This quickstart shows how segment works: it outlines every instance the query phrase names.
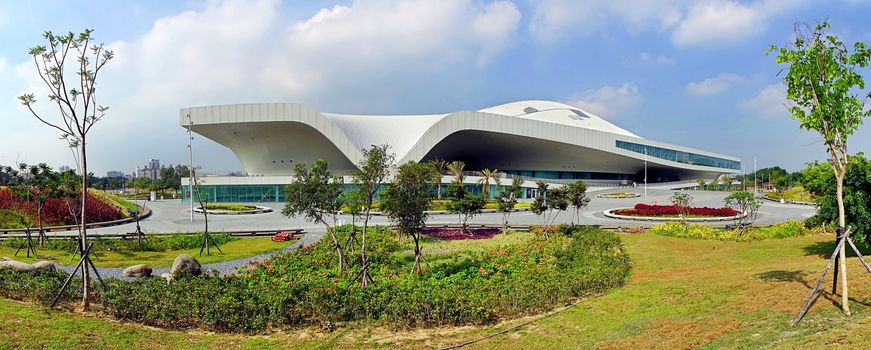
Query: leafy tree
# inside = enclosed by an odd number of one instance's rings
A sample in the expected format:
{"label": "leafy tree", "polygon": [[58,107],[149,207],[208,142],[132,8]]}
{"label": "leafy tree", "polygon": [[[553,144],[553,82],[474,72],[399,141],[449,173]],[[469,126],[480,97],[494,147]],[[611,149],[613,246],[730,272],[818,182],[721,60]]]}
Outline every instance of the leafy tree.
{"label": "leafy tree", "polygon": [[[86,205],[89,176],[86,147],[88,143],[86,137],[91,128],[104,117],[108,108],[97,104],[96,84],[99,74],[105,66],[114,56],[113,51],[105,49],[104,44],[96,44],[92,36],[93,30],[86,29],[77,35],[71,32],[63,35],[56,35],[47,30],[43,35],[49,46],[40,45],[32,47],[27,53],[33,58],[37,73],[50,92],[48,100],[59,108],[59,121],[40,116],[34,108],[37,100],[34,94],[26,93],[18,97],[19,101],[41,122],[59,132],[62,139],[68,142],[70,147],[77,147],[81,179],[81,215],[80,244],[83,251],[87,248]],[[82,270],[83,291],[83,308],[88,310],[90,299],[90,281],[88,269]]]}
{"label": "leafy tree", "polygon": [[724,189],[728,191],[731,190],[733,181],[734,181],[734,178],[729,176],[723,176],[720,178],[720,182],[724,185]]}
{"label": "leafy tree", "polygon": [[742,234],[747,231],[745,230],[754,223],[757,217],[758,210],[762,205],[762,200],[756,197],[753,193],[742,191],[735,191],[724,199],[725,206],[737,210],[739,217],[735,219],[736,226],[740,229]]}
{"label": "leafy tree", "polygon": [[564,187],[560,187],[548,191],[545,201],[548,209],[548,221],[551,226],[559,214],[567,209],[570,203],[569,200],[568,190]]}
{"label": "leafy tree", "polygon": [[[851,156],[844,182],[844,198],[846,222],[850,222],[852,229],[852,238],[856,240],[871,243],[871,222],[867,218],[871,217],[871,160],[866,159],[862,153]],[[809,219],[809,223],[828,224],[834,225],[838,220],[838,209],[836,197],[836,188],[831,163],[827,162],[823,163],[815,162],[808,164],[807,168],[803,171],[802,184],[807,191],[813,194],[818,207],[816,215]]]}
{"label": "leafy tree", "polygon": [[432,199],[432,181],[439,176],[430,164],[409,162],[400,166],[392,181],[381,195],[382,209],[397,228],[400,234],[412,237],[415,245],[414,251],[415,257],[413,271],[418,274],[422,273],[421,264],[423,257],[420,242],[420,232],[427,219],[426,211],[429,207]]}
{"label": "leafy tree", "polygon": [[543,225],[547,224],[546,223],[546,218],[542,216],[548,208],[546,201],[547,192],[550,185],[542,181],[536,181],[537,187],[536,196],[531,204],[530,210],[534,214],[540,217],[542,217]]}
{"label": "leafy tree", "polygon": [[458,218],[461,223],[463,232],[466,232],[467,223],[469,219],[473,217],[483,209],[486,203],[483,195],[474,195],[467,190],[463,183],[452,182],[448,187],[448,191],[450,195],[450,201],[446,204],[447,210],[451,213],[458,214]]}
{"label": "leafy tree", "polygon": [[518,199],[521,194],[523,179],[519,177],[512,177],[512,184],[508,187],[506,191],[501,191],[497,196],[497,201],[499,210],[503,215],[503,223],[507,230],[509,216],[512,211],[518,202]]}
{"label": "leafy tree", "polygon": [[374,146],[363,151],[363,158],[358,165],[358,171],[353,175],[354,182],[359,188],[360,193],[363,197],[359,204],[362,204],[363,226],[361,240],[361,253],[360,262],[361,270],[360,275],[362,286],[366,286],[368,282],[371,278],[368,273],[369,260],[366,254],[366,235],[371,211],[376,195],[390,173],[395,163],[395,156],[389,152],[389,145]]}
{"label": "leafy tree", "polygon": [[344,186],[342,177],[335,175],[329,171],[327,162],[323,160],[316,160],[310,168],[304,163],[297,163],[295,167],[293,181],[284,188],[286,203],[282,211],[285,216],[292,217],[302,215],[308,220],[324,225],[327,233],[332,240],[338,256],[340,271],[346,272],[348,265],[342,246],[337,237],[335,229],[338,214],[341,208],[341,197]]}
{"label": "leafy tree", "polygon": [[441,177],[445,172],[447,168],[448,164],[445,160],[440,159],[436,159],[429,162],[438,176],[437,185],[437,198],[442,200],[442,182]]}
{"label": "leafy tree", "polygon": [[21,184],[26,192],[28,199],[33,201],[37,207],[38,237],[40,247],[43,247],[45,239],[43,216],[43,209],[46,202],[53,192],[57,182],[57,175],[49,166],[44,163],[29,166],[23,162],[19,166],[19,174],[27,174],[21,177]]}
{"label": "leafy tree", "polygon": [[14,168],[10,166],[0,166],[0,186],[9,186],[14,185],[18,176],[18,171]]}
{"label": "leafy tree", "polygon": [[582,180],[577,181],[566,185],[566,188],[569,202],[575,209],[571,222],[574,226],[575,220],[576,217],[580,224],[580,211],[587,206],[590,200],[587,196],[588,185]]}
{"label": "leafy tree", "polygon": [[699,190],[705,190],[706,181],[703,179],[697,179],[696,181],[699,188]]}
{"label": "leafy tree", "polygon": [[689,225],[687,220],[692,206],[693,201],[693,197],[686,193],[675,192],[673,196],[670,199],[670,200],[678,213],[683,223],[685,228],[685,232],[689,232]]}
{"label": "leafy tree", "polygon": [[[838,233],[843,232],[846,225],[846,214],[843,191],[848,164],[848,139],[871,113],[871,109],[865,108],[863,99],[871,98],[871,93],[860,92],[866,87],[860,70],[868,66],[871,50],[864,42],[855,42],[851,49],[838,38],[828,32],[831,28],[830,23],[824,22],[811,29],[798,26],[796,30],[796,38],[791,46],[781,47],[772,45],[765,54],[776,53],[776,62],[788,66],[784,78],[787,88],[787,98],[792,104],[789,109],[792,117],[800,122],[801,128],[819,132],[829,153],[836,182],[836,197],[838,209]],[[845,314],[849,315],[848,290],[845,247],[841,247],[839,254],[842,288],[842,307]]]}
{"label": "leafy tree", "polygon": [[495,169],[493,170],[489,169],[485,169],[481,171],[482,176],[478,182],[482,185],[482,191],[484,199],[489,199],[490,187],[490,179],[498,180],[500,175],[499,171]]}
{"label": "leafy tree", "polygon": [[181,177],[176,171],[174,167],[169,166],[160,169],[159,174],[159,188],[162,190],[166,190],[177,189],[181,187]]}

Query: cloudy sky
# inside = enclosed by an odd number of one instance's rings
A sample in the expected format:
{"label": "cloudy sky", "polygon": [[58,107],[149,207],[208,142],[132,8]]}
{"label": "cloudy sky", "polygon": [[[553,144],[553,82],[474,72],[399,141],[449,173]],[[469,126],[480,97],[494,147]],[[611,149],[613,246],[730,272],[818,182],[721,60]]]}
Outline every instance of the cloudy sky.
{"label": "cloudy sky", "polygon": [[[645,138],[738,156],[751,171],[755,155],[760,166],[780,165],[792,170],[826,156],[818,136],[799,130],[797,122],[789,120],[775,58],[763,55],[769,44],[789,44],[795,21],[812,22],[828,19],[842,40],[871,42],[871,0],[812,1],[790,0],[729,1],[519,0],[477,1],[453,0],[427,1],[93,1],[70,3],[0,0],[0,164],[46,162],[55,166],[75,164],[68,148],[49,128],[37,122],[15,99],[24,92],[36,92],[38,109],[50,117],[57,112],[48,105],[27,49],[42,42],[42,31],[65,32],[93,28],[97,39],[111,47],[116,54],[98,83],[101,103],[110,107],[107,117],[92,129],[89,142],[90,167],[97,176],[114,169],[129,172],[153,157],[165,163],[187,163],[186,134],[178,124],[178,108],[188,106],[258,102],[301,102],[326,112],[365,114],[422,114],[481,108],[521,99],[557,100],[585,108]],[[231,151],[201,137],[194,138],[196,162],[213,171],[242,170]],[[852,138],[851,151],[871,153],[871,125],[866,125]]]}

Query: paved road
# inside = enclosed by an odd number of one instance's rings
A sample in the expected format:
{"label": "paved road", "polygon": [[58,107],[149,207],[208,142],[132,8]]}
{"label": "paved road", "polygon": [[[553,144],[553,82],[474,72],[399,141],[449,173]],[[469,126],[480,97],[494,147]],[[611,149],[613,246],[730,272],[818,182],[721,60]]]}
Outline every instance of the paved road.
{"label": "paved road", "polygon": [[[282,203],[257,204],[275,209],[270,213],[247,215],[213,215],[209,216],[210,232],[241,230],[302,228],[308,233],[301,240],[283,249],[288,250],[310,244],[318,240],[323,236],[324,228],[300,218],[287,218],[281,214]],[[152,216],[142,221],[141,225],[146,232],[194,232],[202,230],[203,226],[202,214],[194,215],[194,223],[190,218],[189,205],[178,200],[163,200],[145,204],[153,210]],[[590,193],[591,199],[588,207],[582,213],[581,223],[586,224],[603,224],[643,225],[643,222],[622,220],[607,218],[602,214],[604,210],[621,207],[630,207],[639,202],[666,204],[674,191],[663,189],[648,189],[648,196],[644,198],[611,199],[595,198],[596,194],[614,192],[608,189],[596,189]],[[804,219],[813,215],[815,211],[813,207],[801,205],[783,204],[766,201],[760,209],[756,224],[761,225],[771,224],[793,219]],[[688,191],[694,198],[694,206],[722,207],[726,192]],[[248,258],[204,265],[216,269],[222,274],[230,274],[252,259],[264,259],[275,252]],[[530,212],[516,212],[511,215],[510,222],[514,224],[540,224],[542,219]],[[130,232],[135,228],[134,224],[88,230],[92,234],[112,234]],[[503,216],[499,213],[478,214],[472,221],[486,223],[500,223]],[[428,223],[457,223],[457,216],[444,214],[430,216]],[[104,277],[120,277],[121,268],[102,268],[98,271]],[[569,223],[572,215],[566,211],[556,218],[555,223]],[[371,221],[373,225],[388,224],[387,217],[375,216]],[[168,268],[157,268],[153,274],[158,275],[168,272]],[[350,216],[342,215],[339,220],[350,222]],[[64,271],[71,271],[73,267],[63,266]],[[644,193],[640,187],[631,191]],[[712,225],[721,225],[724,223],[708,223]]]}

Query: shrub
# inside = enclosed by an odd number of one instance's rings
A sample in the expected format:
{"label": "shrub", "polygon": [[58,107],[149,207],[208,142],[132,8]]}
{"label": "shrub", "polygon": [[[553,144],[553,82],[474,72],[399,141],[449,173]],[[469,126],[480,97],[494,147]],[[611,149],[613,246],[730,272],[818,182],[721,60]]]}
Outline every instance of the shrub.
{"label": "shrub", "polygon": [[[651,205],[640,203],[635,205],[633,209],[625,209],[616,211],[615,214],[621,215],[638,216],[677,216],[680,214],[676,207],[672,205]],[[738,215],[734,209],[730,208],[691,207],[693,208],[689,208],[689,215],[693,216],[716,217],[725,217]]]}
{"label": "shrub", "polygon": [[[49,305],[60,290],[60,289],[68,275],[62,271],[48,270],[41,270],[28,273],[21,273],[6,269],[0,269],[0,296],[12,299],[33,301],[43,305]],[[81,288],[81,279],[75,276],[62,296],[61,300],[68,301],[74,300],[82,295]]]}
{"label": "shrub", "polygon": [[[178,235],[151,235],[142,241],[142,245],[139,244],[138,240],[125,240],[106,238],[96,236],[89,238],[89,242],[94,243],[94,251],[104,251],[108,250],[123,251],[139,251],[158,252],[174,250],[190,249],[199,248],[202,243],[202,234],[180,234]],[[72,239],[49,239],[44,244],[44,249],[55,250],[67,250],[72,251],[77,249],[77,241]],[[219,245],[241,239],[228,234],[211,234],[210,237]],[[0,241],[0,245],[12,248],[17,248],[21,246],[22,238],[10,238],[5,240]]]}
{"label": "shrub", "polygon": [[741,229],[731,230],[720,229],[698,224],[693,224],[689,225],[689,230],[685,230],[683,223],[672,222],[664,223],[653,226],[648,232],[660,235],[673,237],[728,241],[748,241],[805,236],[813,233],[802,222],[790,220],[786,222],[766,227],[756,228],[751,228],[742,234]]}
{"label": "shrub", "polygon": [[256,206],[252,205],[227,204],[226,204],[222,203],[210,203],[205,205],[207,210],[228,211],[247,211],[256,210],[257,208]]}

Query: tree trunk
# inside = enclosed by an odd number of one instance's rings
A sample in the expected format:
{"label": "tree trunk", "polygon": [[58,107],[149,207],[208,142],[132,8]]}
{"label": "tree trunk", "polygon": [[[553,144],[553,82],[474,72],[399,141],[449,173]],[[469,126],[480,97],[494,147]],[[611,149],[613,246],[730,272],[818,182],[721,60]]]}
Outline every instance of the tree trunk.
{"label": "tree trunk", "polygon": [[366,238],[368,223],[370,216],[370,209],[372,205],[371,200],[365,213],[364,222],[361,240],[361,286],[367,286],[369,277],[368,270],[368,258],[366,254]]}
{"label": "tree trunk", "polygon": [[324,223],[331,238],[332,238],[339,260],[339,266],[340,274],[344,274],[346,265],[346,260],[340,243],[337,238],[336,234],[335,229],[328,224],[324,220]]}
{"label": "tree trunk", "polygon": [[[82,187],[81,202],[81,213],[80,226],[81,224],[80,246],[81,252],[85,252],[87,248],[87,226],[86,209],[88,185],[88,172],[86,152],[86,143],[84,135],[82,134],[80,147],[81,169],[81,183]],[[82,269],[83,289],[83,298],[82,296],[83,309],[87,310],[89,307],[90,282],[89,273],[89,269],[86,267]]]}
{"label": "tree trunk", "polygon": [[[839,254],[839,268],[841,277],[842,287],[841,300],[843,312],[847,315],[851,314],[849,309],[848,286],[846,263],[846,245],[842,245]],[[843,195],[843,184],[846,171],[846,165],[840,172],[835,169],[837,186],[836,193],[839,217],[838,227],[841,234],[846,234],[845,229],[845,209]]]}
{"label": "tree trunk", "polygon": [[39,227],[38,238],[40,248],[44,248],[45,235],[43,229],[43,222],[42,211],[44,204],[43,205],[41,201],[38,201],[38,223]]}

